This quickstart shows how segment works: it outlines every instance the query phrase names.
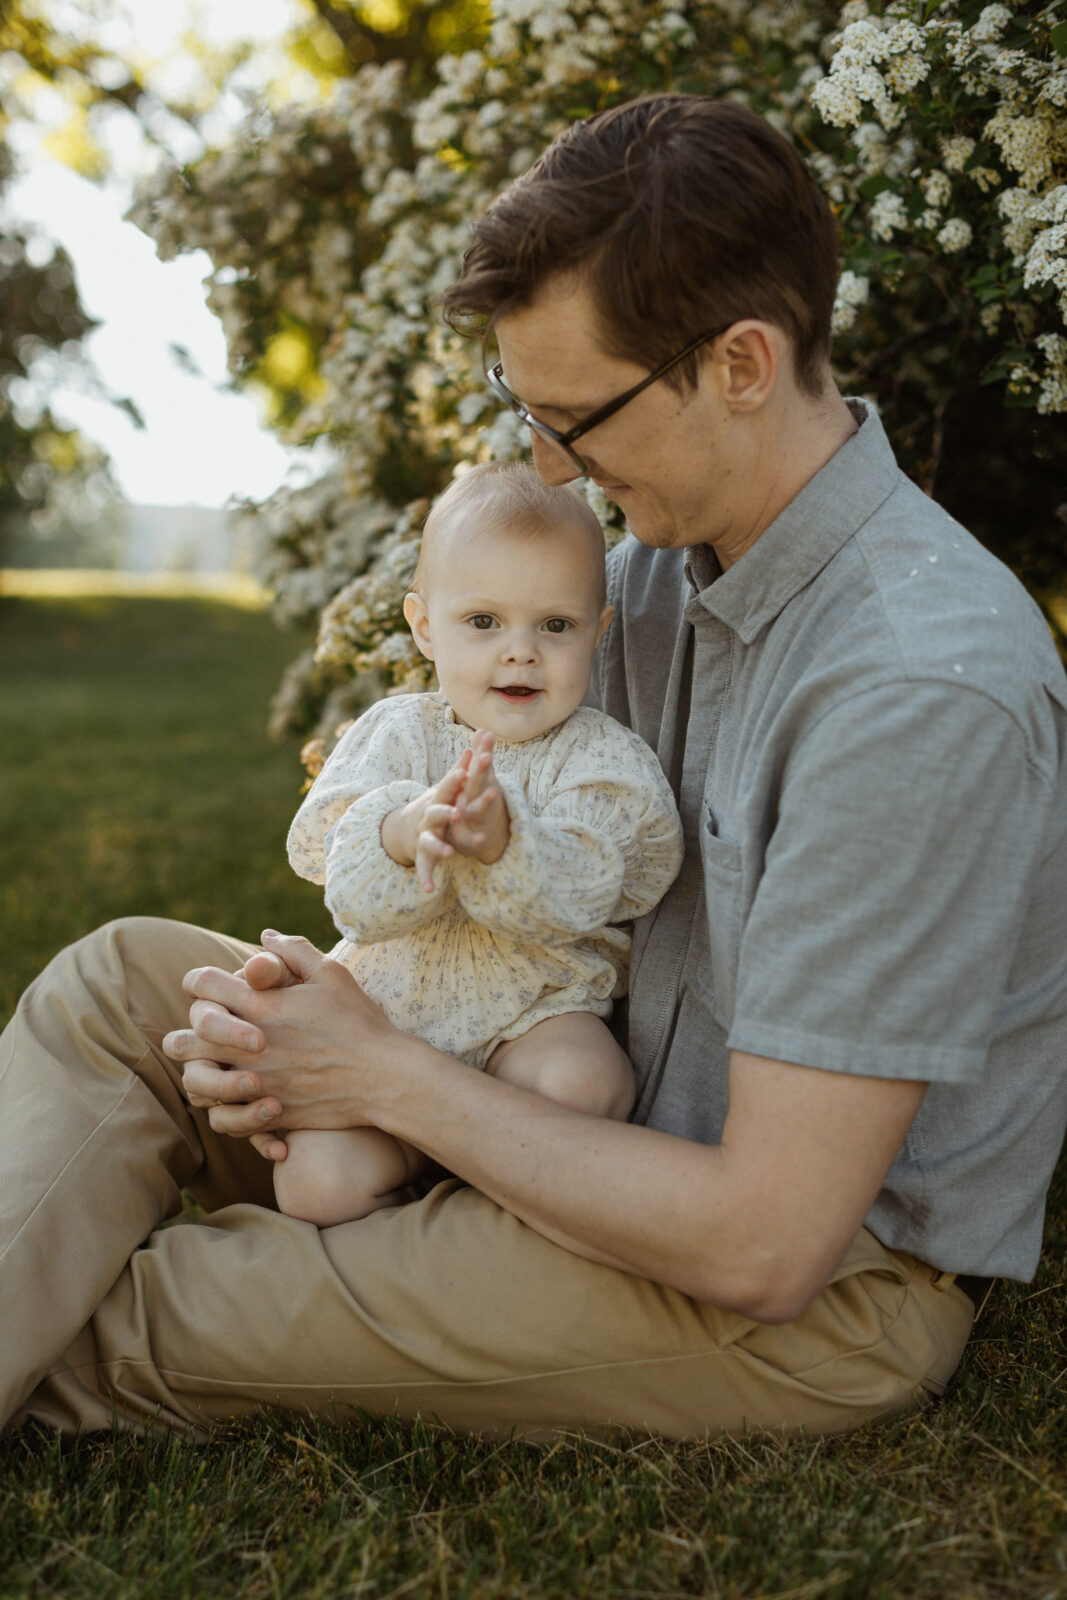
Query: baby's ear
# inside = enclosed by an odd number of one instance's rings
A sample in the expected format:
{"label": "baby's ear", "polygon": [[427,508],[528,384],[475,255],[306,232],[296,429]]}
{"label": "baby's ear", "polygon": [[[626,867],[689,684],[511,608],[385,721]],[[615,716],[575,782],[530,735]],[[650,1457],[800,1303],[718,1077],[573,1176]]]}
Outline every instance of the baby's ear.
{"label": "baby's ear", "polygon": [[434,652],[430,635],[427,610],[422,596],[415,590],[405,596],[403,604],[403,614],[420,652],[428,659],[434,660]]}

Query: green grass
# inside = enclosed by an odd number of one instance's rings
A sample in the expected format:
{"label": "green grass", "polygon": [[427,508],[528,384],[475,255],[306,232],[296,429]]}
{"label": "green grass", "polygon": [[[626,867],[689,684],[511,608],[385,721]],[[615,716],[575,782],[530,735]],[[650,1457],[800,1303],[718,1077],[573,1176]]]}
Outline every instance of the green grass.
{"label": "green grass", "polygon": [[106,919],[132,912],[174,916],[254,939],[268,925],[326,940],[335,937],[318,889],[296,878],[285,860],[284,834],[299,801],[301,772],[294,747],[272,745],[264,735],[267,702],[285,664],[300,647],[291,635],[281,635],[261,612],[207,599],[149,599],[92,595],[62,599],[2,598],[0,611],[0,1012],[8,1014],[23,986],[58,948]]}
{"label": "green grass", "polygon": [[[202,1448],[166,1435],[59,1441],[33,1427],[0,1442],[0,1597],[223,1597],[460,1600],[706,1596],[732,1600],[928,1600],[1067,1600],[1067,1291],[1067,1169],[1060,1163],[1041,1273],[1032,1287],[999,1286],[949,1396],[938,1408],[829,1442],[750,1440],[683,1446],[623,1438],[608,1444],[565,1438],[549,1449],[458,1439],[442,1428],[371,1419],[341,1424],[277,1416],[233,1426]],[[4,1002],[63,941],[111,915],[138,909],[179,915],[253,936],[264,922],[329,937],[316,891],[291,878],[282,844],[300,781],[292,749],[271,748],[262,734],[266,698],[294,645],[259,615],[210,601],[96,598],[0,601],[0,907]]]}

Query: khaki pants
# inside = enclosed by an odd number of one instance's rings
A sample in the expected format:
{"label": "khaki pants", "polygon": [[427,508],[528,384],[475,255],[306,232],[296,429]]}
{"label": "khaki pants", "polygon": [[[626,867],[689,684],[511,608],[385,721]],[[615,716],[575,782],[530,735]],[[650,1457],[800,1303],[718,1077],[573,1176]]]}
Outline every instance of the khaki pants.
{"label": "khaki pants", "polygon": [[[973,1317],[970,1301],[949,1279],[861,1234],[833,1281],[801,1318],[785,1326],[763,1326],[560,1249],[467,1186],[443,1182],[422,1201],[321,1231],[274,1211],[270,1170],[246,1142],[218,1137],[181,1096],[159,1040],[188,1016],[179,980],[192,965],[240,966],[251,947],[183,925],[138,918],[111,925],[62,953],[28,992],[0,1046],[0,1419],[35,1417],[65,1431],[141,1425],[153,1417],[203,1437],[213,1422],[269,1405],[338,1415],[351,1408],[441,1419],[461,1429],[543,1438],[554,1430],[624,1426],[680,1439],[753,1429],[839,1432],[942,1391],[961,1356]],[[201,1224],[152,1232],[179,1208],[183,1186],[213,1215]]]}

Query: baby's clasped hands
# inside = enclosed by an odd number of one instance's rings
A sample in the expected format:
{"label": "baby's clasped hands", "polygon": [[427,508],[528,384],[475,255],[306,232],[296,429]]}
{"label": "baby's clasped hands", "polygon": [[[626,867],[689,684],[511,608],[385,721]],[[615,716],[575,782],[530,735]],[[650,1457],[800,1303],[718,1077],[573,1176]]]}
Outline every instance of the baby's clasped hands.
{"label": "baby's clasped hands", "polygon": [[428,894],[433,892],[435,866],[455,853],[475,857],[488,865],[501,857],[510,837],[510,818],[493,768],[494,734],[480,729],[474,735],[470,749],[464,752],[443,779],[407,804],[386,815],[380,836],[386,852],[400,865],[413,867],[420,884]]}

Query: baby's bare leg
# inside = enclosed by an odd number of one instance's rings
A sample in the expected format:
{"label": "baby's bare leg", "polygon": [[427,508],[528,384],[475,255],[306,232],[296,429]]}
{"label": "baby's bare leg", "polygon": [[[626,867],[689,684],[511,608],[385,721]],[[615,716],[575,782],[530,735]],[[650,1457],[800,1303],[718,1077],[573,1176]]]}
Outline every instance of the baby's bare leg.
{"label": "baby's bare leg", "polygon": [[603,1021],[591,1013],[573,1012],[542,1020],[516,1039],[506,1040],[496,1047],[486,1067],[488,1073],[517,1087],[528,1089],[576,1110],[624,1121],[634,1104],[635,1088],[632,1064]]}
{"label": "baby's bare leg", "polygon": [[407,1197],[402,1191],[421,1172],[426,1160],[415,1148],[371,1126],[334,1131],[318,1130],[293,1131],[287,1134],[288,1156],[274,1167],[275,1194],[279,1209],[287,1215],[309,1221],[322,1228],[365,1216],[378,1209],[402,1203]]}

